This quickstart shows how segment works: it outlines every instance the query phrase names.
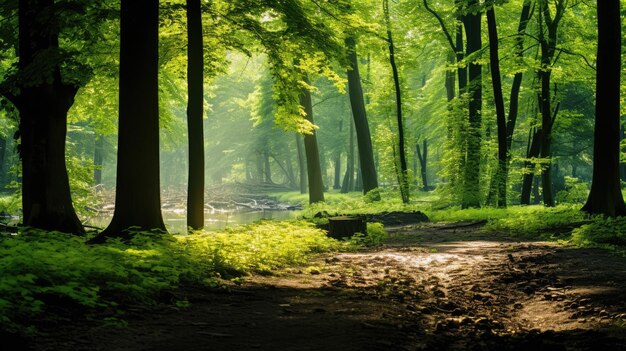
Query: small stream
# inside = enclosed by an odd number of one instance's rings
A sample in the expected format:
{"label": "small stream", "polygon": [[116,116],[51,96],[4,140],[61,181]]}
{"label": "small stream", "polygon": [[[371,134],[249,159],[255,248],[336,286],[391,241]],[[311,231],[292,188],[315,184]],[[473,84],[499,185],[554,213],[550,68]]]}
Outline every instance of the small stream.
{"label": "small stream", "polygon": [[[299,211],[293,210],[257,210],[255,211],[210,211],[205,212],[205,222],[204,229],[208,231],[215,231],[230,227],[237,225],[248,224],[265,219],[280,220],[295,219]],[[163,211],[163,218],[168,231],[171,233],[186,233],[186,213],[183,211]],[[93,217],[85,221],[83,224],[104,229],[109,224],[112,214],[107,214]]]}

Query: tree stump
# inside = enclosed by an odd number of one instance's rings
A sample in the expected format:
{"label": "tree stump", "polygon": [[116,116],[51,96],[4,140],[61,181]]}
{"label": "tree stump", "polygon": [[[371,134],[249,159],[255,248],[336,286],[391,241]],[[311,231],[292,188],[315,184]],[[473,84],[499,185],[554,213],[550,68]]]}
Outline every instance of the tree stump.
{"label": "tree stump", "polygon": [[329,217],[329,227],[328,236],[336,239],[340,239],[346,237],[351,237],[357,232],[361,233],[366,234],[366,219],[363,217],[338,216],[336,217]]}

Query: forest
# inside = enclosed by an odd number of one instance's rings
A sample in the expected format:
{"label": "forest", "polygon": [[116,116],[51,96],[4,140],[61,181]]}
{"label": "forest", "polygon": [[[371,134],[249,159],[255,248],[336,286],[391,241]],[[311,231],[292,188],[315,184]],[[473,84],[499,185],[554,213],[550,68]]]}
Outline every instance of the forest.
{"label": "forest", "polygon": [[626,4],[618,0],[3,0],[0,4],[0,338],[17,350],[528,350],[626,349],[626,108],[622,104],[626,91],[622,25]]}

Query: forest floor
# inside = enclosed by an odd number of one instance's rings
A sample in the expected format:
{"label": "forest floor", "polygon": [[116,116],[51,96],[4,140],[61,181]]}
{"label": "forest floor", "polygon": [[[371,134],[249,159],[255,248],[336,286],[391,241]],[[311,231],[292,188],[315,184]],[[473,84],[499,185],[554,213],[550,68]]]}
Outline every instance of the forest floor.
{"label": "forest floor", "polygon": [[95,318],[91,321],[73,320],[42,326],[42,334],[32,346],[37,350],[385,350],[626,350],[626,259],[605,250],[562,246],[549,242],[525,241],[481,230],[480,226],[470,223],[452,224],[427,224],[389,228],[390,237],[383,247],[358,252],[321,255],[307,266],[286,268],[268,276],[252,276],[223,290],[188,287],[175,292],[174,296],[187,296],[191,307],[179,308],[171,306],[137,307],[124,317],[127,326],[104,325]]}

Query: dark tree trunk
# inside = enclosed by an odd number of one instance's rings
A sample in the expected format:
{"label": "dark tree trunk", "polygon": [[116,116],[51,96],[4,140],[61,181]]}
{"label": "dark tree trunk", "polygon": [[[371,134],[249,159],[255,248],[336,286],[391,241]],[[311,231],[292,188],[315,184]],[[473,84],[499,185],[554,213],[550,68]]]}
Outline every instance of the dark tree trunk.
{"label": "dark tree trunk", "polygon": [[[313,130],[311,134],[304,135],[304,142],[306,158],[309,187],[309,203],[324,202],[324,189],[321,170],[319,153],[315,131]],[[306,118],[309,122],[314,123],[312,102],[310,93],[308,89],[302,89],[300,97],[300,103],[303,107],[306,114]]]}
{"label": "dark tree trunk", "polygon": [[188,96],[187,117],[189,152],[188,189],[187,200],[187,227],[193,230],[201,230],[204,225],[204,152],[203,121],[203,112],[204,102],[203,85],[204,81],[203,41],[201,0],[187,0],[188,62],[187,74],[188,84]]}
{"label": "dark tree trunk", "polygon": [[[447,102],[451,102],[455,97],[456,93],[455,92],[455,75],[453,71],[447,69],[445,73],[445,77],[444,86],[445,84]],[[454,63],[455,58],[453,53],[449,53],[447,61],[449,65],[455,64]]]}
{"label": "dark tree trunk", "polygon": [[375,200],[379,200],[380,196],[376,189],[378,188],[378,183],[376,170],[374,162],[371,138],[365,106],[360,78],[356,48],[356,43],[353,37],[348,37],[345,41],[348,51],[348,57],[351,67],[347,72],[348,80],[348,89],[351,106],[356,133],[360,167],[359,167],[363,185],[363,193],[365,194],[373,190],[377,191],[371,198]]}
{"label": "dark tree trunk", "polygon": [[422,148],[420,150],[420,145],[416,143],[416,151],[419,161],[420,165],[420,169],[423,186],[422,188],[424,191],[428,190],[427,168],[428,150],[428,146],[427,139],[424,139]]}
{"label": "dark tree trunk", "polygon": [[295,139],[297,151],[298,161],[300,180],[300,193],[303,194],[307,193],[307,186],[308,182],[307,175],[306,159],[302,149],[303,149],[302,145],[301,138],[297,133]]}
{"label": "dark tree trunk", "polygon": [[497,207],[506,207],[506,198],[508,166],[507,127],[502,89],[498,50],[499,48],[495,9],[493,4],[486,13],[488,28],[490,59],[490,64],[493,88],[494,99],[496,110],[498,149],[498,167],[492,182],[495,182],[498,196]]}
{"label": "dark tree trunk", "polygon": [[104,136],[100,135],[96,135],[94,151],[94,181],[95,185],[102,185],[102,168],[103,164],[104,140],[105,142]]}
{"label": "dark tree trunk", "polygon": [[387,28],[387,37],[389,52],[389,59],[393,74],[396,103],[396,110],[398,130],[398,152],[400,168],[398,177],[400,190],[403,203],[408,203],[410,199],[408,179],[408,168],[406,159],[406,155],[404,135],[404,125],[402,111],[402,107],[401,90],[398,70],[395,60],[395,47],[393,41],[388,4],[388,0],[383,0],[383,5]]}
{"label": "dark tree trunk", "polygon": [[334,174],[333,189],[337,189],[335,190],[341,189],[341,153],[337,152],[335,156],[334,163]]}
{"label": "dark tree trunk", "polygon": [[[510,93],[508,117],[507,120],[507,151],[510,153],[512,143],[512,139],[519,111],[519,96],[521,85],[523,78],[523,74],[521,71],[515,73],[513,80]],[[520,62],[523,60],[524,46],[524,38],[528,22],[532,14],[531,12],[532,0],[524,0],[523,8],[522,9],[518,26],[517,36],[515,39],[515,56]]]}
{"label": "dark tree trunk", "polygon": [[[359,192],[363,191],[363,182],[361,170],[361,164],[360,159],[358,156],[356,159],[357,167],[355,168],[356,172],[356,176],[355,180],[354,189],[355,191]],[[378,195],[378,192],[374,193]]]}
{"label": "dark tree trunk", "polygon": [[[72,203],[65,161],[65,148],[67,113],[73,103],[78,87],[65,84],[62,80],[59,64],[54,56],[59,52],[59,26],[53,0],[20,0],[18,9],[19,43],[19,70],[23,72],[30,69],[36,69],[36,76],[29,76],[29,82],[18,82],[20,93],[16,96],[9,93],[4,95],[14,103],[20,114],[19,133],[21,137],[20,154],[22,161],[22,191],[23,225],[45,230],[84,234],[84,229],[76,214]],[[54,63],[46,67],[33,68],[33,64],[41,64],[42,57]]]}
{"label": "dark tree trunk", "polygon": [[555,3],[555,13],[553,18],[548,1],[539,1],[539,11],[540,17],[539,40],[541,51],[541,66],[538,72],[540,87],[540,91],[539,106],[542,118],[541,149],[540,154],[541,158],[548,159],[542,173],[542,179],[543,201],[545,206],[551,207],[555,205],[552,186],[551,159],[552,133],[552,129],[558,110],[558,105],[553,111],[551,100],[551,69],[552,63],[556,50],[558,26],[565,10],[565,0],[557,0]]}
{"label": "dark tree trunk", "polygon": [[129,228],[136,230],[155,230],[166,231],[160,208],[159,151],[158,77],[158,42],[159,4],[158,0],[137,1],[133,0],[122,0],[121,5],[120,89],[119,94],[119,121],[117,179],[115,209],[111,223],[94,241],[99,242],[108,237],[129,237]]}
{"label": "dark tree trunk", "polygon": [[354,190],[354,124],[351,121],[349,131],[349,140],[346,165],[346,170],[342,184],[341,193],[347,193]]}
{"label": "dark tree trunk", "polygon": [[[469,83],[468,90],[470,99],[468,108],[469,112],[469,130],[467,140],[467,146],[466,159],[464,173],[464,187],[462,201],[462,208],[476,207],[480,207],[480,181],[481,147],[481,128],[482,120],[481,116],[482,100],[482,67],[480,63],[475,62],[471,62],[468,69],[469,75]],[[466,36],[466,56],[470,55],[482,48],[481,32],[481,13],[465,15],[463,20]],[[469,5],[475,5],[478,0],[470,0]]]}
{"label": "dark tree trunk", "polygon": [[534,174],[534,164],[531,159],[539,157],[540,151],[541,129],[534,129],[529,132],[529,137],[526,156],[527,161],[524,161],[524,168],[531,171],[524,173],[522,183],[521,198],[520,203],[523,205],[530,205],[530,199],[533,186]]}
{"label": "dark tree trunk", "polygon": [[598,33],[596,91],[596,101],[594,139],[593,177],[591,190],[583,211],[593,214],[600,214],[613,217],[626,215],[626,206],[622,196],[619,172],[620,144],[620,84],[621,62],[621,33],[620,0],[603,0],[597,2]]}

